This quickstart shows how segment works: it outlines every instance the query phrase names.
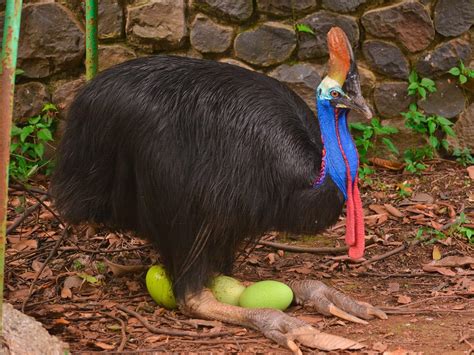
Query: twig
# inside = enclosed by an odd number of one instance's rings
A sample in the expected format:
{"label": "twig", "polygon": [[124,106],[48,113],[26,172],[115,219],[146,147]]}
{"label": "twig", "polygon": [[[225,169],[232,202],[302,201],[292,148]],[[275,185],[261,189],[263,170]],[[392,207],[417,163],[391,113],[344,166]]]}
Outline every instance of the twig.
{"label": "twig", "polygon": [[[258,244],[290,252],[302,253],[321,254],[326,254],[335,255],[345,253],[348,251],[348,247],[324,247],[316,248],[306,247],[302,247],[285,244],[273,242],[265,241],[259,241]],[[368,246],[375,243],[373,240],[369,240],[366,244]]]}
{"label": "twig", "polygon": [[116,253],[123,252],[140,250],[154,247],[150,244],[146,244],[144,245],[129,248],[109,249],[95,250],[89,249],[85,249],[78,246],[74,247],[70,246],[67,246],[59,248],[60,251],[78,251],[90,254],[101,254]]}
{"label": "twig", "polygon": [[58,240],[56,242],[53,248],[45,261],[42,265],[40,269],[36,274],[35,277],[30,286],[29,292],[22,304],[22,309],[21,307],[22,312],[24,312],[26,304],[30,298],[33,292],[33,288],[34,288],[36,282],[47,265],[57,251],[60,245],[65,238],[68,234],[69,225],[67,225],[64,229],[62,234]]}
{"label": "twig", "polygon": [[420,314],[441,313],[453,313],[470,314],[474,314],[474,311],[468,310],[457,310],[441,309],[437,310],[433,309],[400,309],[388,308],[380,307],[381,310],[388,314],[398,314],[402,315],[407,314]]}
{"label": "twig", "polygon": [[31,214],[35,211],[42,206],[42,204],[48,197],[47,195],[43,195],[39,199],[37,203],[32,206],[31,206],[24,211],[21,215],[14,220],[12,224],[8,227],[6,231],[6,235],[8,235],[13,231]]}
{"label": "twig", "polygon": [[31,192],[41,194],[49,196],[49,192],[45,190],[36,188],[34,187],[29,187],[25,185],[17,183],[18,184],[11,184],[10,183],[9,188],[20,191]]}
{"label": "twig", "polygon": [[354,266],[355,267],[364,266],[387,258],[407,249],[409,247],[415,246],[421,242],[421,240],[416,240],[410,244],[406,243],[402,244],[401,246],[394,249],[386,253],[374,256],[372,258]]}
{"label": "twig", "polygon": [[231,332],[207,333],[199,333],[187,331],[180,331],[172,329],[166,328],[157,328],[149,324],[147,320],[138,313],[127,308],[121,305],[116,305],[117,308],[126,313],[138,319],[143,325],[146,328],[152,333],[173,336],[186,336],[198,338],[211,338],[229,335],[235,335]]}
{"label": "twig", "polygon": [[111,318],[120,323],[121,327],[121,340],[120,344],[116,350],[116,351],[121,352],[125,347],[127,341],[126,326],[124,321],[120,318],[112,315],[112,314],[104,312],[101,312],[101,313],[110,318]]}
{"label": "twig", "polygon": [[41,198],[39,198],[35,195],[29,191],[27,191],[28,194],[35,199],[54,216],[59,223],[64,227],[65,227],[65,223],[62,220],[54,210],[43,202],[42,200],[41,202]]}

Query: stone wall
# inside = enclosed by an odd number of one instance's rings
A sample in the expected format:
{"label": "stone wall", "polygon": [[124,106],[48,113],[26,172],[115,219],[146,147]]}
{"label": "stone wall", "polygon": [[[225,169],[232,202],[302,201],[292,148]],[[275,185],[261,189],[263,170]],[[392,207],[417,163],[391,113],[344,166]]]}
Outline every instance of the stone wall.
{"label": "stone wall", "polygon": [[[325,36],[329,28],[336,25],[344,29],[355,48],[359,63],[364,93],[379,116],[402,131],[397,140],[399,144],[415,144],[420,139],[405,129],[400,114],[414,99],[406,95],[408,74],[414,68],[422,75],[436,80],[438,92],[419,104],[428,113],[439,114],[456,121],[455,128],[463,145],[474,149],[474,110],[471,87],[460,87],[446,72],[461,61],[473,67],[474,37],[474,0],[405,0],[401,1],[363,0],[127,0],[99,0],[100,70],[126,60],[154,53],[165,53],[218,60],[260,71],[287,83],[314,108],[314,90],[324,74],[327,55]],[[81,0],[55,1],[25,3],[23,14],[18,65],[24,72],[20,77],[16,93],[15,120],[31,116],[41,108],[43,102],[51,101],[64,111],[75,92],[84,82],[84,6]],[[308,24],[317,35],[295,32],[294,23]],[[4,7],[5,0],[0,0],[0,12]]]}

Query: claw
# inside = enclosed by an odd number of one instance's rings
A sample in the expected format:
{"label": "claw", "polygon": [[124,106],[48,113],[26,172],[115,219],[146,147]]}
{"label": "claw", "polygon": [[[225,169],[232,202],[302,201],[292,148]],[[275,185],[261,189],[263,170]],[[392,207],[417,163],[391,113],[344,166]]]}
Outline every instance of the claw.
{"label": "claw", "polygon": [[329,312],[333,315],[342,319],[356,323],[367,325],[369,323],[368,322],[350,314],[335,306],[336,305],[331,304],[329,307]]}
{"label": "claw", "polygon": [[313,280],[307,280],[303,281],[298,281],[290,282],[289,285],[294,292],[297,303],[306,306],[313,308],[323,314],[327,315],[331,314],[346,320],[361,324],[368,324],[365,320],[373,318],[375,316],[381,319],[387,319],[386,314],[380,310],[367,303],[358,302],[353,299],[334,289],[327,286],[321,282]]}

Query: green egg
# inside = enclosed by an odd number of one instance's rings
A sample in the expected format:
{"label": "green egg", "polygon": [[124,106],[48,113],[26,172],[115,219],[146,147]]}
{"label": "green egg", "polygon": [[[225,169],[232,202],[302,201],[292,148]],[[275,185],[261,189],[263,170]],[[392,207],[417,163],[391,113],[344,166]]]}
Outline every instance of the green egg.
{"label": "green egg", "polygon": [[231,277],[221,275],[214,278],[211,283],[210,288],[217,300],[224,303],[236,306],[240,305],[239,304],[239,300],[240,296],[246,288],[237,280]]}
{"label": "green egg", "polygon": [[166,272],[165,268],[161,265],[153,265],[148,271],[146,275],[146,283],[147,289],[152,298],[156,303],[169,309],[177,308],[176,300],[174,296],[172,288],[172,284]]}
{"label": "green egg", "polygon": [[257,282],[246,288],[244,292],[241,295],[239,301],[240,306],[247,308],[268,308],[280,310],[285,310],[291,303],[293,299],[293,293],[290,287],[283,283],[271,280]]}

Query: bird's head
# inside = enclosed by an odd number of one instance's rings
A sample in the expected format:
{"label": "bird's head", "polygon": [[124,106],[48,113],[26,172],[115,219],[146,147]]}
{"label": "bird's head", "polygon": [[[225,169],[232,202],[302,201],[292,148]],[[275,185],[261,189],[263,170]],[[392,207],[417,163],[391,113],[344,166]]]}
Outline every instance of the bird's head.
{"label": "bird's head", "polygon": [[369,120],[372,116],[372,112],[362,95],[359,76],[355,59],[350,43],[346,35],[342,29],[338,27],[334,27],[328,32],[327,39],[330,59],[328,65],[328,73],[317,88],[317,98],[318,102],[323,102],[335,108],[342,109],[353,109],[360,112]]}

